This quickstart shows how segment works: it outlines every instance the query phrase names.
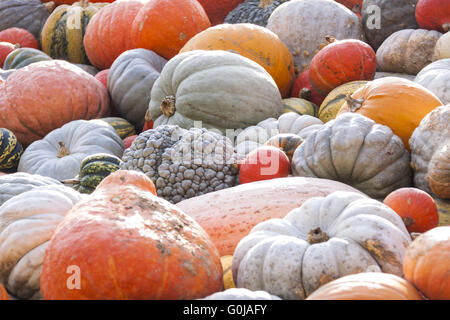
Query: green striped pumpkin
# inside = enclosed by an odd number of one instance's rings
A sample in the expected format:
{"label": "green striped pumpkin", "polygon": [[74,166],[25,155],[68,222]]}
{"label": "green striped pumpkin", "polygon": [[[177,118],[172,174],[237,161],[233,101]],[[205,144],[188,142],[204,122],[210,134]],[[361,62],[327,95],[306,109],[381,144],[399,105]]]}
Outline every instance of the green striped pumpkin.
{"label": "green striped pumpkin", "polygon": [[120,136],[122,140],[129,136],[136,135],[135,128],[132,124],[125,119],[118,117],[107,117],[99,119],[106,122],[114,128],[119,136]]}
{"label": "green striped pumpkin", "polygon": [[84,35],[88,24],[92,17],[103,7],[109,3],[90,3],[87,1],[81,1],[70,5],[61,5],[56,8],[49,17],[46,22],[41,33],[41,46],[43,51],[53,58],[66,60],[73,63],[82,64],[90,64],[86,55],[83,43]]}
{"label": "green striped pumpkin", "polygon": [[53,59],[43,52],[39,50],[32,48],[19,48],[9,53],[5,60],[4,64],[3,69],[7,70],[12,69],[19,69],[27,66],[33,63],[41,61],[49,61]]}
{"label": "green striped pumpkin", "polygon": [[78,177],[74,180],[68,180],[67,182],[74,184],[74,189],[78,190],[81,193],[87,193],[89,194],[93,192],[100,182],[110,174],[118,170],[120,165],[121,161],[118,157],[112,155],[100,153],[98,154],[91,155],[83,159],[80,167],[80,171]]}
{"label": "green striped pumpkin", "polygon": [[13,132],[8,129],[4,128],[0,128],[0,170],[8,170],[17,168],[20,158],[23,152],[23,149]]}
{"label": "green striped pumpkin", "polygon": [[318,106],[310,101],[300,98],[287,98],[282,100],[283,104],[283,113],[295,112],[296,113],[302,115],[308,115],[312,116],[317,117],[318,111]]}

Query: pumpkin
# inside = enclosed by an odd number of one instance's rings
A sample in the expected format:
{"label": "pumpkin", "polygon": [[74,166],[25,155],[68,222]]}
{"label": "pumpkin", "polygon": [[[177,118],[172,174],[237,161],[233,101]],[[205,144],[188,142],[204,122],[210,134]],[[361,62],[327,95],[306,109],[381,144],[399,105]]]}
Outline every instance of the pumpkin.
{"label": "pumpkin", "polygon": [[122,53],[131,48],[129,42],[130,37],[129,33],[133,22],[138,12],[143,6],[146,1],[138,0],[131,0],[129,1],[116,1],[102,8],[92,18],[87,26],[83,42],[86,54],[91,64],[100,70],[110,68],[115,59]]}
{"label": "pumpkin", "polygon": [[100,153],[90,155],[83,159],[80,166],[80,170],[78,175],[73,179],[63,181],[63,183],[68,184],[72,184],[75,189],[81,193],[85,193],[89,194],[93,192],[103,179],[113,172],[117,171],[121,167],[119,167],[121,160],[117,157],[110,154]]}
{"label": "pumpkin", "polygon": [[410,282],[398,276],[392,274],[376,272],[363,272],[342,277],[326,284],[322,286],[311,294],[306,300],[423,300],[422,296]]}
{"label": "pumpkin", "polygon": [[409,138],[422,119],[431,111],[442,104],[438,97],[422,86],[411,81],[405,79],[394,77],[386,77],[369,82],[354,92],[346,102],[342,106],[337,115],[347,112],[357,113],[365,116],[380,124],[388,126],[395,134],[401,138],[408,151],[410,150]]}
{"label": "pumpkin", "polygon": [[272,295],[265,291],[260,290],[258,291],[253,291],[243,288],[231,288],[224,291],[217,292],[204,298],[199,300],[281,300],[279,297]]}
{"label": "pumpkin", "polygon": [[223,256],[221,257],[221,261],[223,272],[223,276],[224,290],[230,289],[231,288],[235,288],[235,286],[232,274],[232,255],[226,255],[228,256]]}
{"label": "pumpkin", "polygon": [[281,115],[278,119],[274,118],[269,118],[258,123],[257,125],[248,127],[237,135],[235,143],[235,148],[238,153],[245,156],[254,149],[267,142],[271,138],[279,134],[288,134],[286,133],[294,134],[303,139],[304,139],[313,132],[319,129],[324,124],[319,119],[308,115],[300,115],[293,112],[289,112]]}
{"label": "pumpkin", "polygon": [[[53,0],[54,3],[59,6],[60,5],[66,5],[73,4],[77,2],[79,2],[79,0]],[[89,0],[89,2],[94,3],[110,3],[116,1],[114,0]]]}
{"label": "pumpkin", "polygon": [[387,38],[392,34],[400,30],[407,29],[417,29],[418,25],[415,18],[415,11],[417,0],[398,0],[394,1],[388,0],[363,0],[361,13],[362,17],[362,25],[367,41],[373,48],[376,51]]}
{"label": "pumpkin", "polygon": [[293,154],[298,147],[305,140],[299,136],[295,134],[289,133],[285,133],[283,134],[279,134],[272,137],[268,140],[266,142],[264,145],[269,146],[273,146],[278,148],[285,153],[290,161],[292,160]]}
{"label": "pumpkin", "polygon": [[148,2],[140,9],[133,22],[130,31],[130,45],[134,48],[143,48],[151,50],[166,59],[170,59],[177,55],[186,42],[198,33],[212,26],[205,11],[197,0],[173,0],[169,1],[163,0],[153,0]]}
{"label": "pumpkin", "polygon": [[282,97],[288,97],[294,80],[294,63],[291,54],[285,44],[279,39],[277,35],[265,28],[248,23],[242,23],[238,24],[223,24],[209,28],[197,34],[186,43],[180,51],[180,53],[195,50],[222,50],[235,52],[256,62],[262,66],[272,77],[276,82]]}
{"label": "pumpkin", "polygon": [[18,165],[21,156],[23,152],[23,148],[12,131],[4,128],[0,128],[0,170],[7,170],[16,169]]}
{"label": "pumpkin", "polygon": [[447,32],[440,37],[436,44],[434,53],[434,57],[436,60],[450,58],[450,33]]}
{"label": "pumpkin", "polygon": [[138,136],[139,135],[131,135],[133,136],[129,136],[124,139],[123,138],[124,148],[126,149],[130,147],[131,147],[131,146],[133,142]]}
{"label": "pumpkin", "polygon": [[9,76],[10,75],[16,71],[15,69],[7,70],[0,69],[0,83],[4,81],[6,81]]}
{"label": "pumpkin", "polygon": [[14,69],[19,69],[27,66],[33,63],[43,61],[51,61],[52,59],[47,55],[43,52],[39,50],[31,48],[17,48],[10,53],[9,53],[4,62],[3,67],[5,70]]}
{"label": "pumpkin", "polygon": [[437,42],[442,34],[436,31],[431,31],[420,29],[405,29],[396,32],[389,36],[378,49],[376,54],[378,66],[381,71],[403,73],[415,75],[434,60],[434,49]]}
{"label": "pumpkin", "polygon": [[5,60],[9,54],[13,51],[18,48],[18,46],[8,42],[0,42],[0,65],[3,66]]}
{"label": "pumpkin", "polygon": [[450,31],[450,4],[445,1],[435,0],[419,0],[416,7],[415,14],[416,19],[418,24],[420,28],[431,30],[436,30],[445,33]]}
{"label": "pumpkin", "polygon": [[448,143],[442,145],[434,154],[430,161],[429,168],[429,173],[427,176],[427,180],[433,193],[439,197],[446,199],[450,199],[450,144]]}
{"label": "pumpkin", "polygon": [[[227,129],[245,128],[270,117],[278,117],[282,112],[282,99],[276,83],[265,69],[255,62],[245,57],[230,52],[219,50],[195,50],[182,53],[170,60],[164,67],[159,78],[155,82],[152,89],[149,107],[149,113],[155,128],[163,124],[176,125],[188,129],[194,127],[194,121],[200,121],[203,128],[219,130],[223,132]],[[235,79],[239,79],[238,86]],[[205,67],[198,68],[199,64]],[[219,67],[221,72],[216,72]]]}
{"label": "pumpkin", "polygon": [[406,253],[403,265],[404,274],[406,279],[412,282],[414,286],[424,294],[428,299],[435,300],[450,300],[450,283],[448,280],[448,272],[450,269],[450,226],[443,226],[434,228],[422,234],[411,243]]}
{"label": "pumpkin", "polygon": [[312,86],[320,93],[327,94],[337,87],[352,81],[363,80],[373,80],[376,70],[376,54],[370,46],[362,41],[354,39],[338,40],[327,38],[329,44],[317,53],[311,61],[309,68],[309,75]]}
{"label": "pumpkin", "polygon": [[240,23],[250,23],[261,26],[266,27],[269,18],[273,11],[280,5],[289,0],[245,0],[227,15],[225,19],[225,23],[231,23],[229,24]]}
{"label": "pumpkin", "polygon": [[212,25],[217,25],[223,23],[228,13],[245,0],[225,0],[221,1],[211,0],[197,0],[202,5],[206,12]]}
{"label": "pumpkin", "polygon": [[[362,39],[363,35],[360,20],[357,15],[352,12],[344,6],[334,1],[322,0],[292,0],[284,3],[274,10],[269,19],[267,24],[267,28],[276,33],[279,37],[287,46],[293,56],[297,74],[307,69],[314,55],[325,45],[325,36],[331,36],[337,39]],[[316,21],[326,21],[326,23],[317,24]]]}
{"label": "pumpkin", "polygon": [[271,146],[262,146],[250,152],[240,164],[239,171],[239,183],[241,184],[263,180],[287,177],[290,171],[290,164],[289,159],[285,153],[277,147]]}
{"label": "pumpkin", "polygon": [[337,2],[341,3],[353,12],[359,16],[361,16],[361,10],[362,8],[363,0],[334,0]]}
{"label": "pumpkin", "polygon": [[344,103],[345,103],[347,96],[352,94],[358,89],[367,84],[367,81],[361,80],[363,81],[354,81],[343,84],[332,90],[326,97],[322,103],[319,108],[318,114],[318,118],[325,123],[331,120],[336,118],[337,114]]}
{"label": "pumpkin", "polygon": [[4,285],[0,284],[0,300],[9,300],[9,296],[6,290],[3,286]]}
{"label": "pumpkin", "polygon": [[107,81],[110,69],[105,69],[101,71],[97,73],[96,73],[94,77],[98,80],[104,85],[106,89],[108,88]]}
{"label": "pumpkin", "polygon": [[438,226],[439,217],[436,203],[428,193],[416,188],[400,188],[390,193],[382,202],[387,205],[395,211],[401,217],[410,233],[415,232],[422,233]]}
{"label": "pumpkin", "polygon": [[30,32],[25,29],[13,27],[14,28],[10,28],[0,31],[0,41],[4,42],[8,42],[13,44],[17,44],[21,47],[27,47],[37,49],[39,49],[39,44],[35,37]]}
{"label": "pumpkin", "polygon": [[377,79],[387,77],[397,77],[406,79],[411,81],[415,81],[414,80],[416,76],[402,73],[383,72],[376,72],[374,79]]}
{"label": "pumpkin", "polygon": [[366,117],[358,114],[346,113],[325,124],[316,131],[311,133],[301,145],[295,151],[291,163],[293,175],[298,176],[314,177],[340,181],[348,184],[363,192],[373,198],[381,199],[397,188],[410,186],[412,174],[409,165],[410,156],[399,137],[395,135],[389,127],[378,124]]}
{"label": "pumpkin", "polygon": [[291,97],[305,99],[310,101],[319,106],[321,105],[326,96],[319,93],[312,87],[309,77],[309,69],[307,69],[300,73],[294,83],[291,92]]}
{"label": "pumpkin", "polygon": [[98,73],[99,73],[99,69],[98,71],[94,66],[90,65],[82,64],[74,64],[86,72],[94,76]]}
{"label": "pumpkin", "polygon": [[[223,289],[221,259],[217,250],[206,233],[195,221],[173,205],[155,195],[155,188],[151,180],[141,173],[134,171],[119,170],[106,177],[91,195],[78,203],[71,209],[58,226],[47,247],[41,274],[41,289],[44,299],[67,299],[71,300],[86,299],[90,300],[97,299],[107,300],[124,299],[136,300],[141,299],[156,300],[193,299],[200,298]],[[78,266],[80,271],[80,288],[76,290],[67,287],[67,275],[66,271],[69,266]]]}
{"label": "pumpkin", "polygon": [[244,184],[222,190],[191,198],[177,203],[178,207],[197,221],[209,235],[219,251],[221,256],[232,255],[238,242],[249,233],[256,224],[272,218],[282,218],[291,210],[301,205],[309,198],[319,196],[325,196],[335,191],[345,191],[360,192],[344,183],[324,179],[297,177],[289,177],[252,182]]}
{"label": "pumpkin", "polygon": [[[442,195],[439,191],[437,196],[442,196],[448,199],[448,185],[450,182],[448,172],[444,174],[445,166],[449,164],[444,158],[440,158],[445,152],[449,143],[450,129],[449,125],[450,121],[450,105],[446,105],[434,109],[423,118],[419,125],[414,131],[410,139],[411,151],[411,165],[414,171],[414,186],[428,193],[433,194],[429,181],[431,180],[435,187],[442,186],[434,189],[442,189]],[[436,169],[439,174],[436,177]],[[444,169],[441,173],[438,171]],[[445,186],[447,183],[447,192]],[[440,185],[437,181],[441,181]]]}
{"label": "pumpkin", "polygon": [[108,117],[99,119],[107,123],[113,127],[121,139],[125,139],[125,138],[136,134],[134,126],[126,120],[122,118],[118,117]]}
{"label": "pumpkin", "polygon": [[109,115],[109,99],[107,91],[99,81],[79,68],[63,60],[53,60],[34,63],[11,74],[6,81],[0,84],[0,127],[8,128],[13,131],[24,148],[34,141],[41,139],[51,131],[75,119],[86,119],[99,118]]}
{"label": "pumpkin", "polygon": [[288,98],[282,100],[283,106],[283,113],[295,112],[296,113],[300,115],[308,115],[312,116],[317,117],[318,109],[317,105],[305,99],[299,98]]}
{"label": "pumpkin", "polygon": [[79,172],[81,163],[86,156],[98,153],[105,153],[113,155],[121,158],[124,148],[123,142],[112,126],[100,120],[74,120],[52,131],[41,140],[34,141],[23,153],[18,166],[18,171],[47,176],[60,180],[70,179],[76,176]]}
{"label": "pumpkin", "polygon": [[38,40],[42,28],[54,7],[54,2],[50,2],[42,3],[41,0],[2,0],[0,4],[0,30],[3,30],[14,27],[26,29]]}
{"label": "pumpkin", "polygon": [[150,99],[150,95],[153,85],[160,74],[167,61],[152,51],[144,49],[132,49],[124,52],[115,60],[111,67],[108,77],[108,90],[111,96],[112,103],[121,115],[130,122],[140,131],[144,124],[146,111],[148,110]]}
{"label": "pumpkin", "polygon": [[448,59],[444,59],[438,60],[428,65],[419,72],[413,81],[423,86],[432,92],[445,104],[450,104],[450,58]]}
{"label": "pumpkin", "polygon": [[62,5],[57,7],[52,13],[46,21],[41,32],[41,42],[42,50],[54,59],[63,59],[73,63],[84,64],[90,64],[86,55],[83,43],[83,39],[88,25],[93,16],[103,7],[107,5],[107,3],[92,4],[87,0],[82,0],[71,5]]}
{"label": "pumpkin", "polygon": [[61,183],[53,178],[30,174],[22,172],[17,172],[9,174],[0,176],[0,206],[8,200],[13,197],[20,194],[30,190],[36,187],[52,185],[61,185]]}
{"label": "pumpkin", "polygon": [[368,198],[358,193],[336,191],[325,197],[314,197],[307,200],[299,207],[292,210],[281,219],[271,219],[257,224],[246,237],[240,240],[234,252],[232,265],[233,277],[237,287],[242,287],[251,290],[265,290],[284,299],[304,299],[321,286],[340,277],[369,270],[394,274],[401,277],[403,275],[402,264],[407,247],[412,241],[401,219],[392,209],[376,200]]}
{"label": "pumpkin", "polygon": [[2,267],[0,273],[0,280],[12,295],[21,299],[41,299],[39,278],[46,247],[57,225],[74,204],[82,199],[81,194],[70,188],[56,184],[47,186],[37,187],[14,197],[5,202],[0,209],[0,238],[2,242],[0,253],[0,263]]}
{"label": "pumpkin", "polygon": [[148,108],[146,112],[144,118],[145,120],[143,128],[141,132],[144,132],[148,130],[153,129],[154,121],[151,119]]}

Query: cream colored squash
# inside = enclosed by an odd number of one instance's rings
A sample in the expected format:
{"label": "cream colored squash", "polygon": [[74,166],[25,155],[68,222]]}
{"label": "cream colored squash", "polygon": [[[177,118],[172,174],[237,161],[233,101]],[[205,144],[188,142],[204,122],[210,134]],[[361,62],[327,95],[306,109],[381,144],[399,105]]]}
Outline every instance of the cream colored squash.
{"label": "cream colored squash", "polygon": [[448,59],[444,59],[438,60],[430,64],[421,70],[417,75],[414,80],[417,83],[423,86],[428,89],[433,93],[445,104],[450,104],[450,58]]}
{"label": "cream colored squash", "polygon": [[434,58],[437,60],[450,58],[450,32],[447,32],[440,37],[436,44],[434,52]]}

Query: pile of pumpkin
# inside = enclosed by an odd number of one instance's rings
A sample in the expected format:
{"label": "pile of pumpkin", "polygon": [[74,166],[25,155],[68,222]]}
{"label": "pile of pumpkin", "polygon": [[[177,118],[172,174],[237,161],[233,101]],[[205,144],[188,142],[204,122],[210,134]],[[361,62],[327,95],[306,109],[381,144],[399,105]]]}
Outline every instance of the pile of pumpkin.
{"label": "pile of pumpkin", "polygon": [[339,0],[155,0],[77,1],[4,0],[0,2],[0,228],[0,299],[450,299],[450,31],[450,5],[439,0]]}

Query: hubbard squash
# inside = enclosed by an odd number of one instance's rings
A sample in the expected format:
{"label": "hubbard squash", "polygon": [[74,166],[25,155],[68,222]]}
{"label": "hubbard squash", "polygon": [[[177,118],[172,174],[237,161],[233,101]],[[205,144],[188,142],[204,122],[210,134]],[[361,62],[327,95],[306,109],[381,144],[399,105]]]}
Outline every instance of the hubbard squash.
{"label": "hubbard squash", "polygon": [[227,15],[225,19],[225,23],[235,24],[236,23],[250,23],[264,27],[266,27],[268,19],[274,10],[283,3],[289,0],[246,0],[241,3],[233,10]]}
{"label": "hubbard squash", "polygon": [[342,183],[325,179],[294,177],[289,177],[249,183],[206,194],[179,202],[177,206],[184,212],[196,220],[207,232],[215,244],[221,256],[226,255],[232,255],[237,244],[257,224],[270,218],[282,218],[291,210],[301,205],[308,199],[312,197],[325,196],[335,191],[347,191],[360,192],[355,189]]}
{"label": "hubbard squash", "polygon": [[17,44],[21,47],[27,47],[37,49],[39,49],[39,44],[36,38],[30,32],[25,29],[13,27],[14,28],[9,28],[4,30],[0,32],[0,41],[8,42],[13,44]]}

